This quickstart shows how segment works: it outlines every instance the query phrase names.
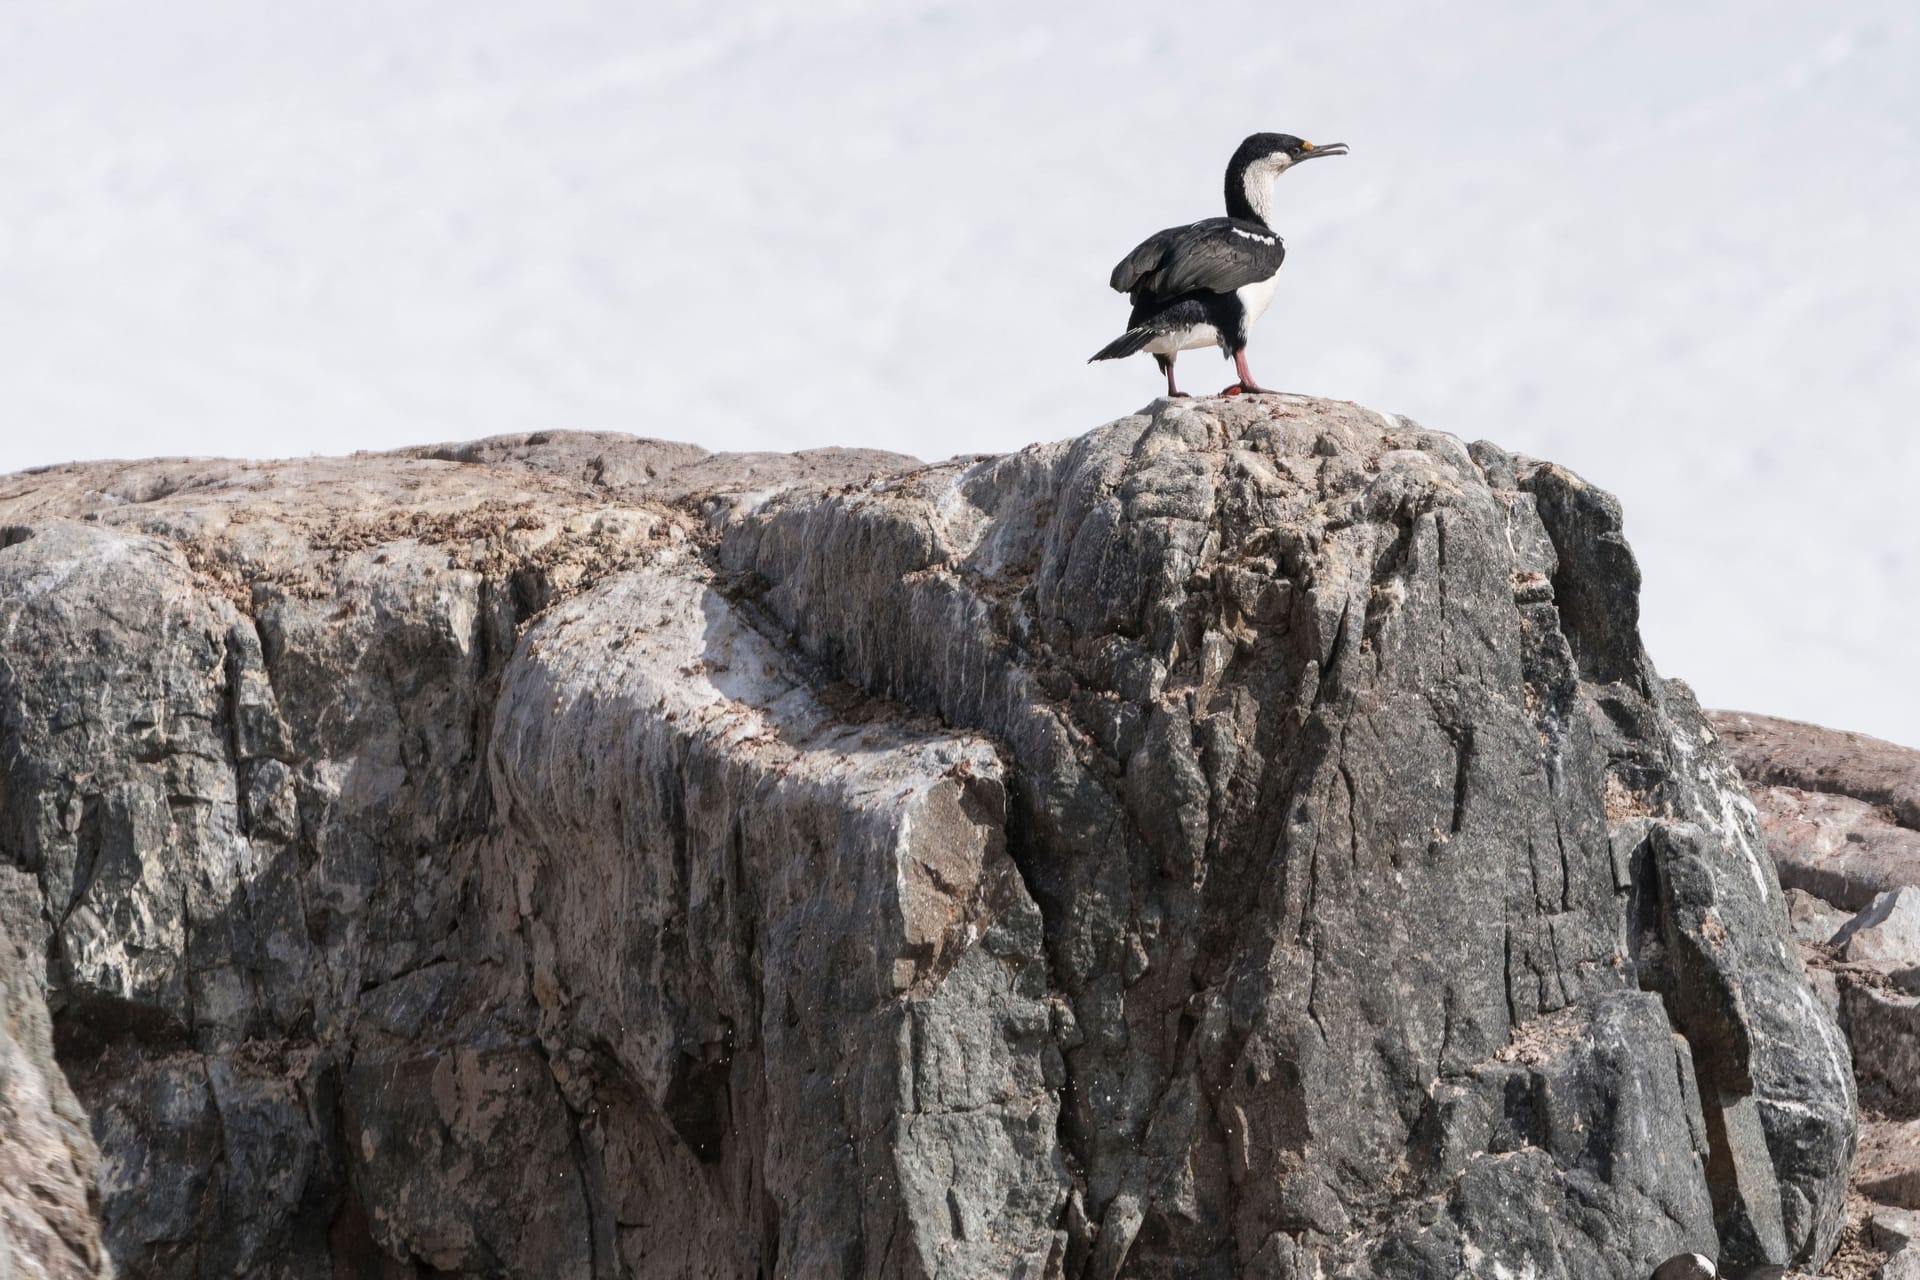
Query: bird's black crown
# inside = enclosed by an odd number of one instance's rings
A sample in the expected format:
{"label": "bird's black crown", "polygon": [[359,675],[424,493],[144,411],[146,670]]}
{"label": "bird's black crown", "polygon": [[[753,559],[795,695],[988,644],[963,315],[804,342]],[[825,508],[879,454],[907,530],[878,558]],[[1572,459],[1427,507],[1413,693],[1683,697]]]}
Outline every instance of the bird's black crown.
{"label": "bird's black crown", "polygon": [[1229,168],[1243,169],[1261,159],[1277,154],[1285,154],[1291,159],[1296,160],[1317,150],[1314,144],[1291,134],[1262,132],[1251,135],[1242,142],[1230,161]]}

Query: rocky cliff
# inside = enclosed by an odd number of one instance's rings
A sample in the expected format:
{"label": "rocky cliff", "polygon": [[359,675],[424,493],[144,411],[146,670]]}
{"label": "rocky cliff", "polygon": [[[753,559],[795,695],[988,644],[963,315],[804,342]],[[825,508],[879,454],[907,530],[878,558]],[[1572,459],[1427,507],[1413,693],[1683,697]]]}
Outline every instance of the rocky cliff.
{"label": "rocky cliff", "polygon": [[[1689,692],[1655,674],[1637,639],[1637,573],[1614,500],[1565,471],[1342,403],[1259,397],[1159,405],[1070,442],[925,467],[885,454],[725,457],[658,442],[557,433],[330,461],[72,466],[0,479],[0,875],[20,903],[6,1005],[43,1017],[98,1141],[105,1244],[125,1276],[984,1277],[1646,1277],[1661,1258],[1700,1249],[1734,1270],[1820,1261],[1840,1237],[1855,1106],[1847,1044],[1807,982],[1756,813]],[[79,1132],[32,1147],[82,1189],[93,1155]],[[92,1274],[92,1238],[53,1230],[47,1275]],[[19,1253],[22,1195],[4,1186],[0,1216]],[[0,1142],[22,1086],[0,1071]]]}

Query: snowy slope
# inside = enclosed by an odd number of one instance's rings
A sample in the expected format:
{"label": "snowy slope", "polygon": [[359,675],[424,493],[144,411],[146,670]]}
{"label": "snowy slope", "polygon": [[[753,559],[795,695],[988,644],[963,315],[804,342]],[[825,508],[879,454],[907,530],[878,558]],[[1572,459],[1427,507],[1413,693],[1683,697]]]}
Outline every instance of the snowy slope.
{"label": "snowy slope", "polygon": [[[695,434],[713,448],[872,444],[938,457],[1071,434],[1145,403],[1158,385],[1150,362],[1082,363],[1121,327],[1126,304],[1103,288],[1111,263],[1147,231],[1218,211],[1220,167],[1243,132],[1278,128],[1354,149],[1281,180],[1289,265],[1250,356],[1267,384],[1355,399],[1566,463],[1622,495],[1646,573],[1645,628],[1656,660],[1714,702],[1824,721],[1920,744],[1920,544],[1912,491],[1920,388],[1920,7],[1911,1],[1294,5],[1209,4],[1191,18],[1134,0],[1078,9],[1013,3],[508,3],[498,0],[275,4],[182,0],[163,6],[71,0],[0,7],[0,471],[78,456],[335,452],[550,426],[689,434],[672,407],[679,387],[733,388]],[[1197,390],[1231,380],[1210,353],[1182,361]]]}

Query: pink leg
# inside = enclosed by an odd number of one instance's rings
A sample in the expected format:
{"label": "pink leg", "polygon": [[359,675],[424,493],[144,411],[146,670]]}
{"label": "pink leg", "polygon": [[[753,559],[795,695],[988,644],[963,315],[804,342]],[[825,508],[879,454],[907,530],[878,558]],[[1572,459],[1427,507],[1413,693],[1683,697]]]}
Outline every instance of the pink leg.
{"label": "pink leg", "polygon": [[1171,398],[1190,398],[1187,394],[1179,391],[1175,385],[1174,370],[1174,359],[1170,356],[1156,355],[1156,360],[1161,366],[1166,376],[1167,382],[1167,395]]}
{"label": "pink leg", "polygon": [[1239,379],[1238,383],[1223,390],[1222,395],[1255,394],[1278,394],[1256,384],[1248,368],[1244,348],[1235,352],[1235,367]]}

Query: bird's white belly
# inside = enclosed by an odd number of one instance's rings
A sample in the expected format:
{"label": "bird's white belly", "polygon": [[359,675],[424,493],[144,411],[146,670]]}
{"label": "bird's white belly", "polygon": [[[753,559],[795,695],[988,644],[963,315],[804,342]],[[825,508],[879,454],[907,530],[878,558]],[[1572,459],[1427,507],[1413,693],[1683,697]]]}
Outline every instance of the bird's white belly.
{"label": "bird's white belly", "polygon": [[1215,346],[1219,341],[1218,332],[1213,325],[1204,323],[1170,331],[1156,337],[1143,349],[1147,352],[1164,355],[1176,353],[1180,351]]}
{"label": "bird's white belly", "polygon": [[1235,292],[1245,311],[1245,324],[1248,329],[1264,312],[1270,304],[1276,287],[1279,272],[1262,281],[1241,287]]}

